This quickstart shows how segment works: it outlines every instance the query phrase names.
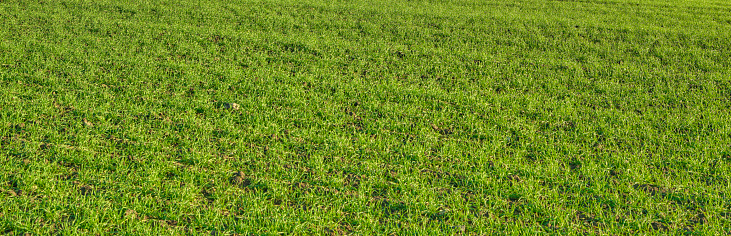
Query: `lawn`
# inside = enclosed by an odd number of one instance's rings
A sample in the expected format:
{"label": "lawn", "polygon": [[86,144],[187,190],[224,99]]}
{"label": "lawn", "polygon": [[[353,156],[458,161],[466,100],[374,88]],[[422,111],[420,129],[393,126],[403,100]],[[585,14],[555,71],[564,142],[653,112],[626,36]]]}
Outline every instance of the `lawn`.
{"label": "lawn", "polygon": [[714,235],[731,234],[731,2],[724,0],[300,0],[0,0],[0,233],[19,235],[314,235],[410,235],[661,234]]}

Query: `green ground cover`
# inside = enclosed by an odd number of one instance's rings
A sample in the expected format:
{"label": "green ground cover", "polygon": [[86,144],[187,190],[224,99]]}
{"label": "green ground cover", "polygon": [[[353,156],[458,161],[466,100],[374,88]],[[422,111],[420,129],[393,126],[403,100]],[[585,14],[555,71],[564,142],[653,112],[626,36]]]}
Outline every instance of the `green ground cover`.
{"label": "green ground cover", "polygon": [[201,234],[228,235],[325,234],[470,235],[558,233],[563,234],[677,234],[710,235],[731,234],[731,11],[731,2],[720,0],[588,0],[580,1],[514,0],[397,1],[243,0],[218,1],[170,0],[156,1],[70,0],[44,1],[0,0],[0,234]]}

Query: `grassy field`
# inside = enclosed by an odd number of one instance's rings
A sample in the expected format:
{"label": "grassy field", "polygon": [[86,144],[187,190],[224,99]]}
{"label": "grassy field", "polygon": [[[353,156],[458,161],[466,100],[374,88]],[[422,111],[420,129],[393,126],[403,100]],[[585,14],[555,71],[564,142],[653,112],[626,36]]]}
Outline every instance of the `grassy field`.
{"label": "grassy field", "polygon": [[630,234],[730,235],[731,229],[731,2],[724,0],[442,0],[420,1],[365,0],[335,1],[305,0],[163,0],[159,1],[69,0],[0,0],[0,233],[45,235],[50,234],[250,235],[309,234],[359,235]]}

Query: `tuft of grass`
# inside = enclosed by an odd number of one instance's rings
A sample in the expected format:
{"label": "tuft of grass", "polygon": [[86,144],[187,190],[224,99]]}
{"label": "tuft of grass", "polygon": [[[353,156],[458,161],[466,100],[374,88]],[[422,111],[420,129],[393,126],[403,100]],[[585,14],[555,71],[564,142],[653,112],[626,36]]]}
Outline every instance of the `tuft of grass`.
{"label": "tuft of grass", "polygon": [[658,1],[618,0],[556,1],[534,0],[502,1],[491,0],[425,1],[377,0],[337,1],[304,0],[160,1],[74,0],[36,1],[0,0],[0,232],[12,234],[262,234],[360,234],[472,234],[729,234],[731,229],[730,172],[731,156],[731,5],[721,0]]}

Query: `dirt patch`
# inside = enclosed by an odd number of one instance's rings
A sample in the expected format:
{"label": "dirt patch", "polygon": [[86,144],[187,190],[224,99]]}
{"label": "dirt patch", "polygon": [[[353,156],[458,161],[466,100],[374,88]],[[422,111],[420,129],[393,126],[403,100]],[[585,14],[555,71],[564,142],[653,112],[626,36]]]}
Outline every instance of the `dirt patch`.
{"label": "dirt patch", "polygon": [[708,221],[704,213],[703,212],[699,212],[699,213],[692,217],[690,220],[693,224],[699,224],[701,225],[707,223]]}
{"label": "dirt patch", "polygon": [[236,103],[224,103],[223,106],[226,109],[238,110],[240,109],[240,105]]}
{"label": "dirt patch", "polygon": [[656,222],[652,222],[651,225],[654,230],[663,231],[669,230],[668,229],[667,225],[661,222],[655,221]]}
{"label": "dirt patch", "polygon": [[585,212],[581,211],[577,211],[576,216],[577,220],[594,226],[598,225],[599,221],[594,214],[592,214]]}
{"label": "dirt patch", "polygon": [[277,206],[282,205],[283,201],[283,200],[276,198],[278,199],[274,199],[273,198],[272,203]]}
{"label": "dirt patch", "polygon": [[127,219],[136,219],[137,217],[137,212],[135,210],[131,209],[127,209],[124,213],[124,218]]}
{"label": "dirt patch", "polygon": [[574,158],[571,159],[568,164],[570,169],[573,170],[577,170],[581,168],[582,167],[582,163],[580,159],[574,157]]}
{"label": "dirt patch", "polygon": [[437,211],[428,215],[429,219],[435,221],[446,221],[450,219],[450,215],[451,210],[449,208],[445,207],[440,207]]}
{"label": "dirt patch", "polygon": [[19,124],[12,125],[12,129],[16,132],[14,133],[23,133],[25,130],[25,126],[27,126],[23,123],[17,123]]}
{"label": "dirt patch", "polygon": [[435,124],[431,124],[431,128],[435,131],[441,134],[442,135],[449,135],[453,133],[454,132],[453,129],[446,127],[440,127]]}
{"label": "dirt patch", "polygon": [[359,186],[362,179],[362,176],[352,173],[348,173],[345,178],[344,183],[344,185],[356,188]]}
{"label": "dirt patch", "polygon": [[71,172],[62,174],[58,176],[58,179],[63,180],[68,180],[77,179],[78,177],[78,172],[74,171]]}
{"label": "dirt patch", "polygon": [[19,190],[15,191],[17,190],[5,190],[4,192],[10,197],[15,197],[21,194],[21,191]]}
{"label": "dirt patch", "polygon": [[201,193],[204,197],[208,203],[212,203],[215,199],[215,194],[216,190],[214,187],[210,187],[208,188],[204,188],[201,192]]}
{"label": "dirt patch", "polygon": [[78,190],[80,194],[85,195],[89,195],[93,193],[95,189],[94,186],[82,183],[78,181],[73,181],[72,183],[79,188],[78,189]]}
{"label": "dirt patch", "polygon": [[659,196],[664,196],[671,192],[673,190],[671,189],[662,187],[657,185],[649,184],[634,184],[632,187],[636,189],[647,193],[651,195],[652,196],[661,195]]}
{"label": "dirt patch", "polygon": [[86,118],[82,118],[84,119],[82,120],[84,125],[88,127],[92,127],[94,126],[92,122],[88,121]]}
{"label": "dirt patch", "polygon": [[522,180],[519,175],[515,174],[511,175],[506,176],[506,180],[516,183],[518,183],[522,182]]}
{"label": "dirt patch", "polygon": [[339,227],[335,227],[329,228],[331,227],[325,227],[324,230],[325,235],[338,236],[345,235],[349,235],[352,230],[352,229],[341,227],[343,226],[337,226]]}
{"label": "dirt patch", "polygon": [[517,202],[522,199],[522,196],[519,194],[510,194],[505,197],[508,202],[513,203]]}
{"label": "dirt patch", "polygon": [[232,178],[231,176],[230,183],[239,187],[246,187],[252,184],[252,183],[251,179],[246,176],[242,171],[239,171],[235,173],[234,174]]}
{"label": "dirt patch", "polygon": [[304,182],[297,182],[299,183],[295,183],[294,186],[296,188],[301,189],[305,191],[307,191],[311,187],[308,183]]}

